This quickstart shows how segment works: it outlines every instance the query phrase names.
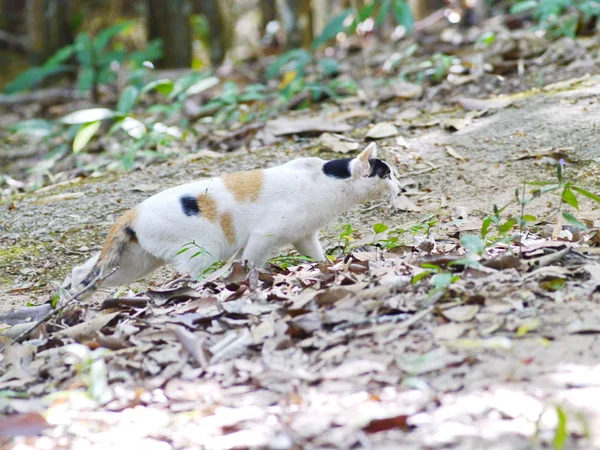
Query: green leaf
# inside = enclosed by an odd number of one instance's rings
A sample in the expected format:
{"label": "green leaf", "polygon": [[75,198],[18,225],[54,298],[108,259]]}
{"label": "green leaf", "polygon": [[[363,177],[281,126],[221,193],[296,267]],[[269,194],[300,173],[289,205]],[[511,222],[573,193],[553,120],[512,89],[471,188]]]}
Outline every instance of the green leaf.
{"label": "green leaf", "polygon": [[395,16],[397,23],[405,28],[407,33],[412,33],[414,26],[414,21],[412,13],[407,1],[405,0],[394,0],[393,7]]}
{"label": "green leaf", "polygon": [[172,80],[166,79],[160,79],[151,82],[145,85],[141,90],[140,94],[144,94],[153,90],[155,90],[163,95],[167,95],[172,92],[174,84]]}
{"label": "green leaf", "polygon": [[132,25],[132,21],[128,21],[113,26],[102,31],[98,34],[94,40],[94,48],[97,53],[102,52],[106,47],[112,38],[123,31],[128,28]]}
{"label": "green leaf", "polygon": [[527,222],[533,222],[537,221],[537,218],[535,216],[531,215],[523,215],[523,220]]}
{"label": "green leaf", "polygon": [[373,227],[373,231],[377,234],[383,233],[384,232],[388,230],[388,226],[384,224],[380,223],[376,223]]}
{"label": "green leaf", "polygon": [[138,67],[142,67],[144,62],[149,61],[156,61],[160,59],[163,55],[163,44],[161,39],[155,39],[147,44],[146,48],[142,50],[131,53],[128,58],[134,66]]}
{"label": "green leaf", "polygon": [[556,409],[558,421],[553,441],[553,445],[555,450],[564,450],[565,446],[568,437],[567,420],[567,416],[563,409],[559,406],[556,406]]}
{"label": "green leaf", "polygon": [[487,218],[486,216],[482,222],[481,232],[481,236],[484,240],[488,233],[490,227],[493,221],[491,217],[487,216]]}
{"label": "green leaf", "polygon": [[191,72],[179,78],[174,82],[173,89],[168,98],[172,100],[176,98],[182,94],[191,86],[200,80],[206,77],[208,75],[195,72]]}
{"label": "green leaf", "polygon": [[575,186],[571,186],[571,188],[575,191],[588,198],[598,203],[600,203],[600,196],[597,195],[585,189]]}
{"label": "green leaf", "polygon": [[531,10],[537,7],[539,3],[538,0],[527,0],[525,1],[521,1],[516,3],[511,6],[510,11],[511,14],[517,14]]}
{"label": "green leaf", "polygon": [[16,134],[21,134],[33,136],[42,137],[48,136],[52,133],[53,123],[49,121],[41,119],[32,119],[25,121],[19,122],[11,126],[8,130]]}
{"label": "green leaf", "polygon": [[92,122],[104,120],[113,118],[120,115],[118,113],[110,109],[106,108],[93,108],[89,109],[86,109],[73,112],[62,118],[59,122],[66,124],[86,124]]}
{"label": "green leaf", "polygon": [[91,139],[98,130],[101,124],[101,121],[95,121],[87,124],[81,127],[75,138],[73,142],[73,153],[78,154]]}
{"label": "green leaf", "polygon": [[102,68],[98,71],[96,82],[98,84],[109,84],[115,81],[117,76],[115,72],[109,67],[111,66],[107,66]]}
{"label": "green leaf", "polygon": [[186,96],[194,95],[200,93],[213,87],[219,84],[220,80],[216,76],[211,76],[198,81],[193,84],[188,88],[185,91]]}
{"label": "green leaf", "polygon": [[563,179],[563,165],[559,162],[556,167],[557,171],[557,180],[560,182],[558,183],[562,183]]}
{"label": "green leaf", "polygon": [[376,19],[376,23],[377,27],[381,27],[384,23],[390,12],[392,4],[392,0],[384,0],[378,14]]}
{"label": "green leaf", "polygon": [[484,244],[482,240],[479,236],[466,234],[461,237],[461,242],[464,248],[471,252],[481,255],[484,251]]}
{"label": "green leaf", "polygon": [[51,57],[44,63],[43,68],[51,68],[56,67],[67,61],[72,57],[76,50],[76,45],[70,45],[60,49]]}
{"label": "green leaf", "polygon": [[504,234],[508,232],[518,223],[517,219],[513,218],[510,219],[509,219],[503,224],[497,227],[500,234]]}
{"label": "green leaf", "polygon": [[78,81],[78,88],[80,92],[88,91],[93,87],[95,80],[96,73],[94,69],[90,68],[86,68],[84,67],[81,71]]}
{"label": "green leaf", "polygon": [[105,52],[97,56],[96,67],[110,66],[109,65],[114,62],[123,63],[127,55],[126,50],[115,50],[113,51]]}
{"label": "green leaf", "polygon": [[353,14],[353,8],[347,8],[346,10],[331,19],[325,26],[321,34],[313,41],[312,46],[313,49],[317,48],[324,44],[328,41],[336,37],[339,32],[345,31],[347,27],[344,24],[346,20],[349,16]]}
{"label": "green leaf", "polygon": [[569,187],[565,187],[563,190],[562,195],[562,200],[566,203],[578,210],[578,202],[577,198],[574,193],[573,193]]}
{"label": "green leaf", "polygon": [[55,75],[73,70],[73,66],[63,65],[59,65],[52,67],[36,67],[28,69],[22,72],[14,79],[5,85],[3,92],[7,94],[11,94],[33,88],[46,78]]}
{"label": "green leaf", "polygon": [[567,212],[562,212],[562,215],[564,219],[572,225],[582,230],[588,230],[587,226],[574,217],[573,215]]}
{"label": "green leaf", "polygon": [[76,52],[78,61],[83,67],[87,68],[91,68],[93,65],[93,58],[94,60],[92,41],[91,37],[86,33],[80,33],[75,42]]}
{"label": "green leaf", "polygon": [[420,265],[422,266],[421,267],[426,269],[433,270],[437,272],[441,272],[442,270],[440,266],[434,264],[424,263]]}
{"label": "green leaf", "polygon": [[117,106],[117,111],[123,114],[127,114],[131,111],[135,104],[138,98],[140,92],[139,89],[133,86],[127,86],[120,95]]}
{"label": "green leaf", "polygon": [[449,272],[445,272],[443,273],[439,273],[434,275],[431,280],[433,284],[436,289],[441,289],[445,288],[450,285],[453,281],[453,274]]}
{"label": "green leaf", "polygon": [[424,271],[420,273],[413,276],[411,280],[411,283],[414,284],[418,283],[420,280],[430,275],[432,273],[428,271]]}
{"label": "green leaf", "polygon": [[332,58],[323,58],[318,61],[318,65],[320,69],[323,73],[323,75],[328,76],[337,74],[340,70],[340,67],[338,61]]}
{"label": "green leaf", "polygon": [[304,68],[313,58],[310,52],[304,49],[295,49],[285,53],[277,58],[273,63],[269,65],[265,72],[265,77],[268,79],[272,79],[279,76],[283,68],[292,63],[295,63],[294,69],[297,73],[297,76],[303,76]]}

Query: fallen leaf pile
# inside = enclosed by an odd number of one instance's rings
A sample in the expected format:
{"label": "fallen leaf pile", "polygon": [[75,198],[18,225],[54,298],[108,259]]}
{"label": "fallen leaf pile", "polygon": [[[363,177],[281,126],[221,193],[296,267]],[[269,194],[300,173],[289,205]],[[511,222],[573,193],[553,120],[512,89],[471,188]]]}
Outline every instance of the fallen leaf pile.
{"label": "fallen leaf pile", "polygon": [[[429,443],[431,448],[440,448],[452,438],[430,433],[442,408],[436,394],[443,392],[459,392],[485,361],[511,349],[518,341],[541,342],[567,334],[600,332],[600,326],[594,318],[563,317],[562,326],[556,326],[553,310],[571,298],[592,296],[600,283],[600,266],[597,246],[528,238],[522,247],[499,244],[488,249],[476,264],[464,263],[467,252],[455,236],[439,240],[427,239],[414,246],[402,246],[386,250],[376,246],[363,247],[327,263],[307,263],[283,269],[272,265],[266,272],[247,268],[238,263],[229,264],[224,275],[203,281],[179,279],[164,288],[106,300],[96,305],[80,304],[53,317],[19,345],[9,340],[49,312],[49,305],[21,309],[2,315],[4,347],[0,380],[0,409],[11,417],[0,424],[0,436],[36,435],[44,430],[44,437],[57,440],[66,435],[75,442],[92,442],[104,433],[129,428],[151,448],[182,448],[200,444],[207,449],[246,448],[351,448],[369,437],[370,442]],[[434,276],[420,276],[431,267],[439,267],[438,274],[460,275],[440,287]],[[86,435],[81,427],[90,421],[96,424],[96,437]],[[581,237],[580,242],[593,243],[594,235]],[[519,419],[510,413],[505,420]]]}

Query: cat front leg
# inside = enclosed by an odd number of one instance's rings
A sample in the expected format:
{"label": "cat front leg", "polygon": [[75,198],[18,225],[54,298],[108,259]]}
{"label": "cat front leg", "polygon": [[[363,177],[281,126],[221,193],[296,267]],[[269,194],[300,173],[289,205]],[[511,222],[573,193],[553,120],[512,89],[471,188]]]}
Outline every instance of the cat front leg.
{"label": "cat front leg", "polygon": [[297,251],[301,254],[309,257],[317,261],[321,261],[325,259],[325,254],[318,238],[319,232],[318,230],[310,235],[293,243],[293,244]]}
{"label": "cat front leg", "polygon": [[264,267],[265,264],[273,248],[273,236],[268,233],[251,233],[242,255],[242,260],[247,261],[253,264],[257,267]]}

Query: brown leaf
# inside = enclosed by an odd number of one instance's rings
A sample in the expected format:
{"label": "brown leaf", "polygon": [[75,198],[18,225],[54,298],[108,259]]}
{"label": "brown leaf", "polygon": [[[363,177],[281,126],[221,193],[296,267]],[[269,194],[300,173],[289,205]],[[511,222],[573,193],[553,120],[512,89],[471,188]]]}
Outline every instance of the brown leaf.
{"label": "brown leaf", "polygon": [[79,341],[92,338],[115,318],[122,313],[119,311],[107,314],[101,314],[91,320],[81,323],[69,328],[54,333],[53,337],[60,338],[69,337]]}
{"label": "brown leaf", "polygon": [[410,417],[409,415],[398,415],[398,416],[382,419],[377,419],[371,420],[369,424],[362,428],[367,433],[374,433],[396,429],[400,429],[406,431],[416,428],[408,424],[407,422]]}
{"label": "brown leaf", "polygon": [[18,414],[6,417],[5,419],[0,422],[0,438],[7,438],[19,436],[33,436],[38,435],[45,429],[50,427],[47,421],[38,413],[27,413],[23,414]]}
{"label": "brown leaf", "polygon": [[162,306],[171,301],[181,301],[193,298],[201,298],[201,293],[188,286],[182,286],[174,289],[155,290],[149,289],[145,294],[153,301],[156,306]]}
{"label": "brown leaf", "polygon": [[344,288],[331,288],[331,289],[318,293],[314,298],[315,302],[320,306],[329,306],[334,304],[338,301],[346,297],[350,294],[350,291]]}

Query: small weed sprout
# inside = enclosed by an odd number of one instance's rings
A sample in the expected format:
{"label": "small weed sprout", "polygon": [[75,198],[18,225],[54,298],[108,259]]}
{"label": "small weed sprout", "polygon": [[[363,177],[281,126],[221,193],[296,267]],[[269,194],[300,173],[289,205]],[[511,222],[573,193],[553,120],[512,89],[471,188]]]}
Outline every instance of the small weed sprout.
{"label": "small weed sprout", "polygon": [[190,260],[194,258],[209,255],[207,256],[212,256],[205,248],[198,245],[195,240],[192,240],[185,244],[184,245],[181,249],[175,256],[177,256],[184,253],[193,248],[199,249],[188,259]]}

